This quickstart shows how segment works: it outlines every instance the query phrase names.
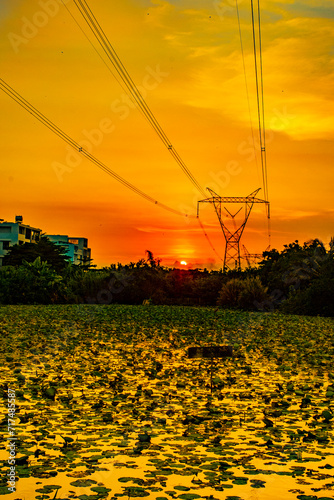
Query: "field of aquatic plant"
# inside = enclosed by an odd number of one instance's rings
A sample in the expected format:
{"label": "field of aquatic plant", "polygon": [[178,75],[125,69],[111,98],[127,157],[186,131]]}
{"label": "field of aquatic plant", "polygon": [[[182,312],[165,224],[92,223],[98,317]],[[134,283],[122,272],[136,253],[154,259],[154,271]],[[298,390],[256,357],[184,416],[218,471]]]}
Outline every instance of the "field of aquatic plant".
{"label": "field of aquatic plant", "polygon": [[[334,319],[289,316],[267,313],[249,313],[216,309],[159,306],[89,305],[52,306],[0,306],[1,362],[0,396],[2,400],[0,420],[1,443],[0,456],[1,475],[0,494],[12,499],[75,499],[88,500],[142,497],[159,500],[203,498],[229,500],[334,499],[334,444],[333,440],[334,390]],[[16,492],[8,492],[8,387],[16,393],[15,442]],[[233,345],[233,357],[213,360],[212,391],[210,385],[210,360],[187,357],[187,347],[213,344]]]}

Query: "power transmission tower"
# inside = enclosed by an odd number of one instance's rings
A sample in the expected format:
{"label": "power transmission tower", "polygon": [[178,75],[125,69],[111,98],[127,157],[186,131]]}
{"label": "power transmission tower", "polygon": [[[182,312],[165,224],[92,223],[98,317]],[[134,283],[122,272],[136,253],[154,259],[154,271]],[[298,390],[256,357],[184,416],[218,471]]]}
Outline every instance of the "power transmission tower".
{"label": "power transmission tower", "polygon": [[[251,267],[256,265],[260,262],[259,261],[263,259],[263,253],[249,253],[245,245],[242,245],[243,249],[244,257],[246,259],[248,267]],[[270,250],[270,246],[268,246],[265,251],[269,251]]]}
{"label": "power transmission tower", "polygon": [[[267,213],[269,219],[269,202],[255,197],[260,189],[259,188],[246,197],[222,197],[209,188],[206,189],[211,193],[211,197],[199,201],[197,207],[197,216],[199,216],[199,203],[211,203],[213,204],[226,241],[223,270],[230,269],[241,269],[240,258],[240,240],[254,203],[263,203],[267,204]],[[243,221],[239,228],[236,227],[234,218],[240,210],[233,215],[224,207],[232,218],[234,223],[234,232],[232,232],[227,228],[222,219],[222,205],[229,203],[244,203],[245,212]]]}

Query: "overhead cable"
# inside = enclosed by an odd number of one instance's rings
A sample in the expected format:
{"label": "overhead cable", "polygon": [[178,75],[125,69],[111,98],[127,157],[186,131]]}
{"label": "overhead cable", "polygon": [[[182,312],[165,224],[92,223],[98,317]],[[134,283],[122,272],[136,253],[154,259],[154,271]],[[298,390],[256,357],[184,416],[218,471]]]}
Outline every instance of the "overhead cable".
{"label": "overhead cable", "polygon": [[[238,25],[239,36],[240,44],[242,59],[244,76],[247,101],[248,106],[249,118],[253,144],[254,152],[256,152],[254,131],[251,111],[248,84],[246,69],[244,53],[243,42],[242,37],[240,17],[238,4],[238,0],[235,0],[236,4],[236,9]],[[257,156],[255,153],[255,162],[257,170],[258,176],[259,174],[258,169],[258,165]]]}
{"label": "overhead cable", "polygon": [[186,217],[195,218],[195,215],[189,215],[174,209],[156,200],[126,180],[103,163],[82,147],[61,129],[41,113],[3,80],[0,78],[0,89],[2,90],[18,104],[31,114],[50,130],[78,152],[80,153],[90,161],[109,175],[129,189],[148,201],[172,213]]}
{"label": "overhead cable", "polygon": [[209,237],[205,229],[203,224],[200,219],[198,215],[197,217],[198,221],[201,228],[207,240],[213,251],[219,259],[223,262],[223,260],[222,258],[216,250]]}
{"label": "overhead cable", "polygon": [[[264,173],[265,181],[265,195],[267,202],[269,199],[268,187],[267,170],[266,145],[265,115],[264,98],[263,70],[262,49],[261,19],[260,10],[260,4],[258,0],[258,27],[259,49],[260,75],[260,84],[262,115],[262,124],[263,146],[263,151],[264,167],[265,175]],[[268,210],[268,218],[270,218],[270,214]]]}
{"label": "overhead cable", "polygon": [[77,8],[109,60],[119,76],[118,83],[120,78],[120,80],[127,90],[129,94],[168,150],[187,177],[200,193],[205,196],[205,192],[180,156],[176,151],[140,92],[123,64],[95,16],[89,6],[86,0],[73,0]]}
{"label": "overhead cable", "polygon": [[[258,53],[255,28],[255,18],[253,0],[251,0],[252,31],[253,35],[253,50],[254,54],[255,76],[256,89],[259,135],[261,154],[262,178],[263,181],[264,197],[267,202],[268,200],[267,172],[266,149],[266,143],[264,111],[264,101],[263,78],[262,59],[261,24],[259,0],[258,1],[257,6],[258,14],[257,12],[259,47],[259,64],[257,54]],[[269,210],[267,213],[269,219]]]}

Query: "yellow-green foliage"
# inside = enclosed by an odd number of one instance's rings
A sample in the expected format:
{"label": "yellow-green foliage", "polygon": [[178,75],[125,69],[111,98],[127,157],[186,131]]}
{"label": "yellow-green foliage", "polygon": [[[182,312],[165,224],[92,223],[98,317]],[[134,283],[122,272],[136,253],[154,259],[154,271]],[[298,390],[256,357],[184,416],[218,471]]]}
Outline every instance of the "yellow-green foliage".
{"label": "yellow-green foliage", "polygon": [[268,300],[267,287],[263,286],[259,277],[247,277],[246,279],[234,278],[224,284],[218,296],[217,304],[224,307],[232,307],[250,310],[251,309],[259,309],[259,306]]}

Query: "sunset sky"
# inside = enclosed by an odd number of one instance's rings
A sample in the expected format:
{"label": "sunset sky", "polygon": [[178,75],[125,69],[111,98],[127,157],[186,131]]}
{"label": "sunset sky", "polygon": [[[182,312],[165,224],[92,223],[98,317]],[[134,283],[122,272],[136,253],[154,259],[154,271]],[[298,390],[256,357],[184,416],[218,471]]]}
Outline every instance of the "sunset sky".
{"label": "sunset sky", "polygon": [[[181,0],[87,0],[110,42],[177,152],[203,189],[209,187],[222,196],[246,196],[263,185],[259,151],[250,1],[238,0],[249,100],[248,104],[235,1]],[[191,183],[139,110],[135,108],[106,65],[107,60],[72,0],[1,0],[0,5],[1,78],[61,129],[119,175],[156,200],[176,210],[196,216],[197,201],[204,198]],[[119,262],[126,263],[143,258],[148,248],[165,266],[183,260],[197,267],[221,267],[222,263],[209,245],[197,220],[173,214],[147,201],[126,188],[75,151],[4,93],[0,92],[1,164],[1,218],[12,222],[16,215],[23,215],[24,222],[51,234],[88,237],[95,265],[102,266]],[[283,245],[297,239],[301,242],[318,237],[327,245],[334,232],[333,186],[334,89],[334,5],[332,0],[261,0],[264,97],[267,140],[268,187],[271,206],[271,247],[281,250]],[[256,205],[253,209],[241,241],[251,253],[261,253],[269,244],[264,205]],[[201,221],[219,255],[224,254],[224,238],[212,206],[204,203],[200,208]],[[228,205],[233,214],[241,205]],[[256,153],[252,137],[251,123],[254,131]],[[231,222],[226,216],[224,222],[232,228]]]}

